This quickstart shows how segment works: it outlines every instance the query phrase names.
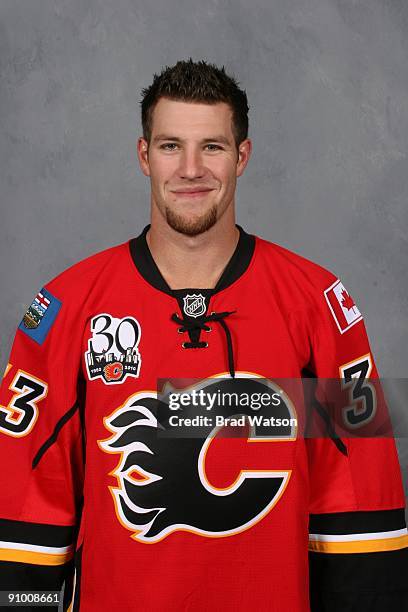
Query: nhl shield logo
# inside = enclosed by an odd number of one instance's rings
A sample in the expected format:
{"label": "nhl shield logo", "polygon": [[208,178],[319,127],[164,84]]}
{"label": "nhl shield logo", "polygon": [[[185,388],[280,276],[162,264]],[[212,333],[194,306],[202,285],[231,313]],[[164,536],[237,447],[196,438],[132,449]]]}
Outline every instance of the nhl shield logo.
{"label": "nhl shield logo", "polygon": [[206,309],[205,298],[202,294],[188,294],[183,298],[184,304],[184,313],[188,316],[196,318],[206,313]]}

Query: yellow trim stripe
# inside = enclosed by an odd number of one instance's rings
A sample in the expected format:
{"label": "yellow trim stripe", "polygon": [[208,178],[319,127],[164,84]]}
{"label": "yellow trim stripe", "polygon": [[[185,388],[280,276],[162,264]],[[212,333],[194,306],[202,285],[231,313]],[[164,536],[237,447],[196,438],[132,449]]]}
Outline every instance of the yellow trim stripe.
{"label": "yellow trim stripe", "polygon": [[309,550],[314,552],[343,554],[344,553],[355,553],[376,552],[397,550],[408,547],[408,535],[404,535],[399,537],[383,539],[347,541],[348,542],[309,541]]}
{"label": "yellow trim stripe", "polygon": [[72,594],[72,598],[68,608],[67,612],[73,612],[73,606],[75,597],[76,583],[76,567],[74,571],[73,589]]}
{"label": "yellow trim stripe", "polygon": [[53,566],[63,565],[73,557],[73,551],[61,554],[51,554],[17,550],[0,548],[0,561],[9,561],[27,563],[36,565]]}

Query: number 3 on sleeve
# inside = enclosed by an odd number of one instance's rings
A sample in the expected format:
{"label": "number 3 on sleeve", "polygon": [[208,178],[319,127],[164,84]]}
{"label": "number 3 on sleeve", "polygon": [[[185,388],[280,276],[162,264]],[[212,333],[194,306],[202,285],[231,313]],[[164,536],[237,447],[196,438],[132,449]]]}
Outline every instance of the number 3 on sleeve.
{"label": "number 3 on sleeve", "polygon": [[375,387],[367,380],[372,370],[372,362],[371,355],[367,354],[353,361],[339,367],[342,388],[348,390],[348,402],[347,406],[343,408],[343,416],[344,422],[347,427],[355,429],[365,425],[373,419],[376,413],[377,405]]}
{"label": "number 3 on sleeve", "polygon": [[[8,388],[14,393],[7,406],[0,405],[0,432],[16,437],[21,437],[27,435],[32,429],[38,417],[38,408],[37,404],[46,397],[48,389],[47,384],[34,376],[24,371],[19,369]],[[6,367],[5,377],[11,368],[10,364]]]}

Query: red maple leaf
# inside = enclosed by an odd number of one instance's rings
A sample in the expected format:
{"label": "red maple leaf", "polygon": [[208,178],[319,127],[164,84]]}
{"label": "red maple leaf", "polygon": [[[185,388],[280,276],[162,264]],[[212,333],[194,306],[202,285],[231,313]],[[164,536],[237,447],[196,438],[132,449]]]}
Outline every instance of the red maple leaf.
{"label": "red maple leaf", "polygon": [[341,293],[342,297],[341,303],[343,307],[349,310],[353,309],[356,306],[354,301],[352,297],[349,295],[347,291],[343,289]]}

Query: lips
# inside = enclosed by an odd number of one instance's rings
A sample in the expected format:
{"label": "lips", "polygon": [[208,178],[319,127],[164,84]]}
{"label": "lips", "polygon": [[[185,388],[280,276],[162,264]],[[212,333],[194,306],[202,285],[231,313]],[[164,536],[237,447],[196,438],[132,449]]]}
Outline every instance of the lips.
{"label": "lips", "polygon": [[210,188],[194,188],[192,189],[187,189],[177,190],[173,190],[173,193],[181,194],[190,193],[202,193],[207,192],[213,190]]}
{"label": "lips", "polygon": [[206,189],[201,188],[197,189],[189,189],[173,191],[173,193],[180,197],[202,197],[206,194],[213,190],[211,189]]}

